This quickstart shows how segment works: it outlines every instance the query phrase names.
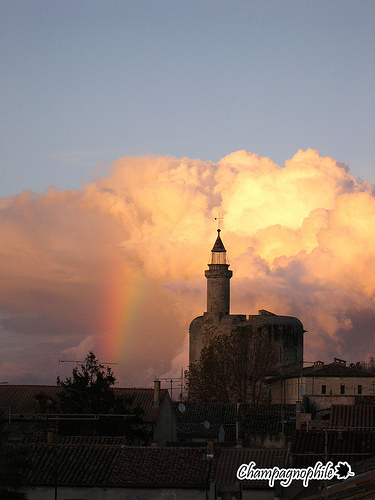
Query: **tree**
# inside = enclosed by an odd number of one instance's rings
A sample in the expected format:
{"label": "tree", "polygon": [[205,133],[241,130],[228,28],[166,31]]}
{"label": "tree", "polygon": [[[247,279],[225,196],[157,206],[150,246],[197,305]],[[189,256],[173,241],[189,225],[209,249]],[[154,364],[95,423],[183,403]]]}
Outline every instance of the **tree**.
{"label": "tree", "polygon": [[[57,412],[76,415],[76,419],[68,423],[60,422],[59,433],[114,435],[126,436],[130,444],[142,444],[148,441],[149,434],[143,421],[143,410],[138,406],[134,406],[134,398],[117,397],[113,389],[115,378],[110,367],[102,365],[91,350],[81,365],[73,368],[71,377],[67,378],[63,381],[57,376],[57,384],[62,390],[58,395]],[[94,414],[99,416],[99,420],[91,422],[87,420],[80,421],[78,415],[83,415]]]}
{"label": "tree", "polygon": [[215,336],[202,350],[200,359],[196,362],[191,364],[185,376],[189,400],[203,402],[228,402],[257,403],[266,402],[269,398],[269,392],[265,383],[266,376],[276,365],[276,356],[273,344],[265,338],[263,332],[252,332],[246,327],[238,327],[231,335],[223,334]]}
{"label": "tree", "polygon": [[25,447],[21,446],[12,446],[7,443],[9,435],[9,430],[7,422],[4,417],[0,414],[0,498],[3,500],[27,500],[27,497],[25,493],[26,482],[24,473],[28,466],[27,453]]}
{"label": "tree", "polygon": [[364,362],[364,361],[356,363],[356,367],[358,365],[366,372],[371,374],[375,374],[375,358],[372,356],[371,355],[368,361],[369,362]]}
{"label": "tree", "polygon": [[102,365],[91,350],[86,357],[82,365],[73,368],[71,377],[67,378],[63,381],[57,376],[57,385],[64,389],[58,394],[59,404],[59,410],[64,413],[71,413],[84,414],[91,413],[98,414],[100,413],[105,414],[117,411],[118,407],[120,403],[111,389],[115,382],[115,378],[110,367]]}

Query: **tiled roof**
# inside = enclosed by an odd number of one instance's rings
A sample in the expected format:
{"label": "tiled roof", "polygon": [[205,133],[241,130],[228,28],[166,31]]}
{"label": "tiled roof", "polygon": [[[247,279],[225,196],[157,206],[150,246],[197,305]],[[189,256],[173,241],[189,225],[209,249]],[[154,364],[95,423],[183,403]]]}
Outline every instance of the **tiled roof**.
{"label": "tiled roof", "polygon": [[205,428],[204,423],[178,423],[177,426],[177,435],[179,439],[196,437],[194,438],[218,438],[221,427],[221,424],[216,424],[210,425],[209,429]]}
{"label": "tiled roof", "polygon": [[205,450],[198,448],[147,448],[136,447],[132,448],[123,448],[117,459],[116,464],[110,476],[109,482],[114,485],[120,485],[152,487],[160,486],[169,487],[203,487],[207,485],[210,468],[210,461],[205,458]]}
{"label": "tiled roof", "polygon": [[55,464],[57,464],[58,475],[57,480],[59,485],[81,486],[86,485],[150,487],[203,487],[207,484],[210,470],[210,461],[205,458],[205,450],[200,448],[173,448],[133,447],[98,445],[59,445],[56,449],[54,445],[38,444],[30,447],[30,454],[32,458],[32,468],[27,475],[27,482],[31,485],[50,485],[55,484]]}
{"label": "tiled roof", "polygon": [[[222,449],[213,462],[210,480],[222,485],[230,485],[236,483],[238,480],[236,476],[237,471],[240,465],[245,463],[248,464],[254,460],[256,468],[270,468],[276,465],[281,466],[283,465],[284,452],[279,449],[253,449],[243,448],[235,449]],[[260,488],[268,487],[268,481],[242,480],[243,487]]]}
{"label": "tiled roof", "polygon": [[[58,436],[58,445],[83,445],[87,446],[92,445],[107,445],[116,446],[114,445],[127,446],[128,444],[128,438],[124,436]],[[22,436],[22,443],[27,445],[34,444],[46,444],[46,435],[32,435],[30,436]]]}
{"label": "tiled roof", "polygon": [[342,459],[352,464],[358,461],[367,459],[375,456],[375,433],[371,432],[351,431],[311,431],[307,432],[303,431],[296,431],[294,435],[290,450],[290,455],[293,459],[293,467],[306,467],[315,464],[318,460],[325,461],[325,455],[326,435],[327,437],[327,458],[335,463]]}
{"label": "tiled roof", "polygon": [[[27,477],[28,484],[33,486],[54,485],[56,480],[55,472],[57,467],[57,482],[59,486],[106,486],[152,488],[207,488],[212,480],[221,485],[230,485],[238,482],[236,475],[239,466],[244,463],[255,462],[258,468],[271,467],[283,464],[283,454],[282,450],[250,449],[216,449],[212,459],[207,457],[205,448],[131,447],[115,445],[85,444],[66,444],[57,446],[44,444],[29,445],[33,468],[29,470]],[[244,488],[258,488],[269,487],[267,482],[246,480],[242,481]]]}
{"label": "tiled roof", "polygon": [[118,397],[134,397],[134,401],[130,409],[134,408],[138,405],[145,411],[143,419],[146,422],[156,422],[161,409],[163,403],[168,393],[168,389],[160,389],[160,402],[159,406],[155,407],[153,405],[154,394],[154,390],[149,388],[113,388],[114,393]]}
{"label": "tiled roof", "polygon": [[375,405],[375,395],[362,395],[358,396],[355,396],[355,400],[354,404],[356,405],[373,406]]}
{"label": "tiled roof", "polygon": [[265,404],[261,405],[249,404],[247,405],[241,405],[239,414],[240,426],[240,431],[245,433],[280,432],[284,430],[285,432],[294,430],[296,421],[295,405],[283,405],[279,404],[267,405]]}
{"label": "tiled roof", "polygon": [[304,496],[305,500],[336,500],[371,499],[375,499],[375,471],[373,470],[364,473],[360,475],[356,475],[344,481],[341,481],[324,489],[320,493],[309,496]]}
{"label": "tiled roof", "polygon": [[360,406],[338,405],[332,405],[330,415],[330,427],[339,427],[355,429],[369,430],[374,431],[375,429],[375,406]]}
{"label": "tiled roof", "polygon": [[[233,403],[196,403],[184,402],[185,411],[179,411],[179,402],[174,402],[173,406],[177,424],[177,432],[180,439],[188,437],[213,437],[219,435],[220,426],[223,425],[226,441],[231,441],[235,440],[235,431],[237,411],[237,405]],[[206,430],[203,423],[207,421],[210,425],[210,429]]]}
{"label": "tiled roof", "polygon": [[121,452],[121,446],[79,445],[59,445],[56,449],[54,445],[40,444],[30,447],[30,452],[32,467],[27,476],[27,482],[31,485],[54,485],[56,480],[55,471],[57,465],[57,481],[59,485],[86,485],[90,486],[99,485],[106,485],[109,477],[118,457]]}
{"label": "tiled roof", "polygon": [[[210,428],[216,425],[222,424],[225,431],[226,441],[231,440],[235,440],[235,430],[237,414],[237,405],[233,403],[191,403],[185,402],[185,412],[178,411],[179,403],[173,403],[179,433],[188,434],[189,430],[194,434],[199,431],[203,436],[205,430],[203,424],[207,420],[210,424]],[[247,433],[260,432],[281,432],[284,424],[284,431],[291,431],[295,429],[295,405],[263,404],[240,404],[238,414],[240,423],[239,425],[240,431]]]}
{"label": "tiled roof", "polygon": [[[41,395],[48,399],[56,400],[58,394],[61,389],[57,386],[35,385],[0,385],[0,408],[7,414],[9,407],[11,415],[30,415],[41,412],[38,403],[38,399]],[[160,394],[161,404],[157,407],[153,407],[154,390],[150,388],[112,388],[117,397],[134,397],[134,401],[130,410],[138,405],[144,410],[144,422],[154,422],[157,420],[162,404],[168,393],[167,389],[161,389]]]}
{"label": "tiled roof", "polygon": [[179,403],[174,402],[173,405],[177,423],[202,423],[207,420],[212,424],[235,424],[236,420],[237,410],[236,404],[230,403],[194,403],[184,402],[185,409],[184,413],[178,410]]}
{"label": "tiled roof", "polygon": [[44,395],[46,399],[55,400],[57,395],[60,390],[59,386],[24,385],[10,385],[0,385],[0,407],[7,412],[10,407],[10,414],[21,414],[25,415],[39,412],[37,396]]}

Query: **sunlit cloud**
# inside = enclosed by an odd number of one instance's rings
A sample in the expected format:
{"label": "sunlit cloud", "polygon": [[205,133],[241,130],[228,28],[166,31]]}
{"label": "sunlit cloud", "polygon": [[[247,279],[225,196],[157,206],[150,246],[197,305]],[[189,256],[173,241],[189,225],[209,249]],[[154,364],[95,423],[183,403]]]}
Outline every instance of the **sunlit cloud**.
{"label": "sunlit cloud", "polygon": [[0,361],[0,378],[15,382],[37,381],[54,382],[56,376],[68,373],[57,361],[65,356],[83,356],[85,350],[93,349],[106,362],[118,362],[113,371],[122,385],[150,385],[154,376],[179,376],[182,367],[188,364],[187,334],[190,321],[206,309],[206,282],[204,274],[215,237],[216,217],[220,211],[224,215],[222,235],[234,274],[231,283],[233,313],[256,314],[259,309],[267,309],[277,314],[298,316],[308,331],[305,338],[305,358],[330,361],[335,354],[356,362],[374,353],[375,314],[375,196],[372,184],[356,180],[347,166],[312,150],[300,151],[281,168],[268,158],[244,151],[232,153],[216,163],[170,157],[124,157],[113,163],[106,174],[74,191],[50,189],[41,195],[28,191],[0,200],[0,221],[2,240],[0,251],[0,335],[2,346]]}

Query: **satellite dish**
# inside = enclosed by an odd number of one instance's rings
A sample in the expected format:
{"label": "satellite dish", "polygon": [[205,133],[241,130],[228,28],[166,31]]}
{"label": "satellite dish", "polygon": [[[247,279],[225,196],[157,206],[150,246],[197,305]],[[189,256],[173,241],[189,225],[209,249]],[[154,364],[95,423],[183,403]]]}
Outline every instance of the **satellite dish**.
{"label": "satellite dish", "polygon": [[206,430],[210,429],[210,425],[209,421],[205,420],[203,424]]}
{"label": "satellite dish", "polygon": [[300,394],[300,395],[304,396],[306,393],[305,387],[303,386],[301,386],[299,390]]}
{"label": "satellite dish", "polygon": [[184,404],[182,403],[181,402],[178,406],[178,410],[182,413],[184,413],[186,410],[186,408]]}

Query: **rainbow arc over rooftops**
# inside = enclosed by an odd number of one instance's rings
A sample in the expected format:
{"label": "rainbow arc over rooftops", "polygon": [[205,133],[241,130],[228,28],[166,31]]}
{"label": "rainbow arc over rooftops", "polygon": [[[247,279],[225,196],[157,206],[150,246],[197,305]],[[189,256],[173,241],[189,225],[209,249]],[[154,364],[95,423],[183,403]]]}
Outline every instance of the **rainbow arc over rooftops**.
{"label": "rainbow arc over rooftops", "polygon": [[114,362],[118,362],[126,358],[131,355],[129,348],[130,340],[133,334],[146,297],[146,285],[140,276],[135,273],[123,262],[116,259],[109,271],[103,295],[102,303],[100,309],[98,329],[100,333],[100,351],[105,358]]}

